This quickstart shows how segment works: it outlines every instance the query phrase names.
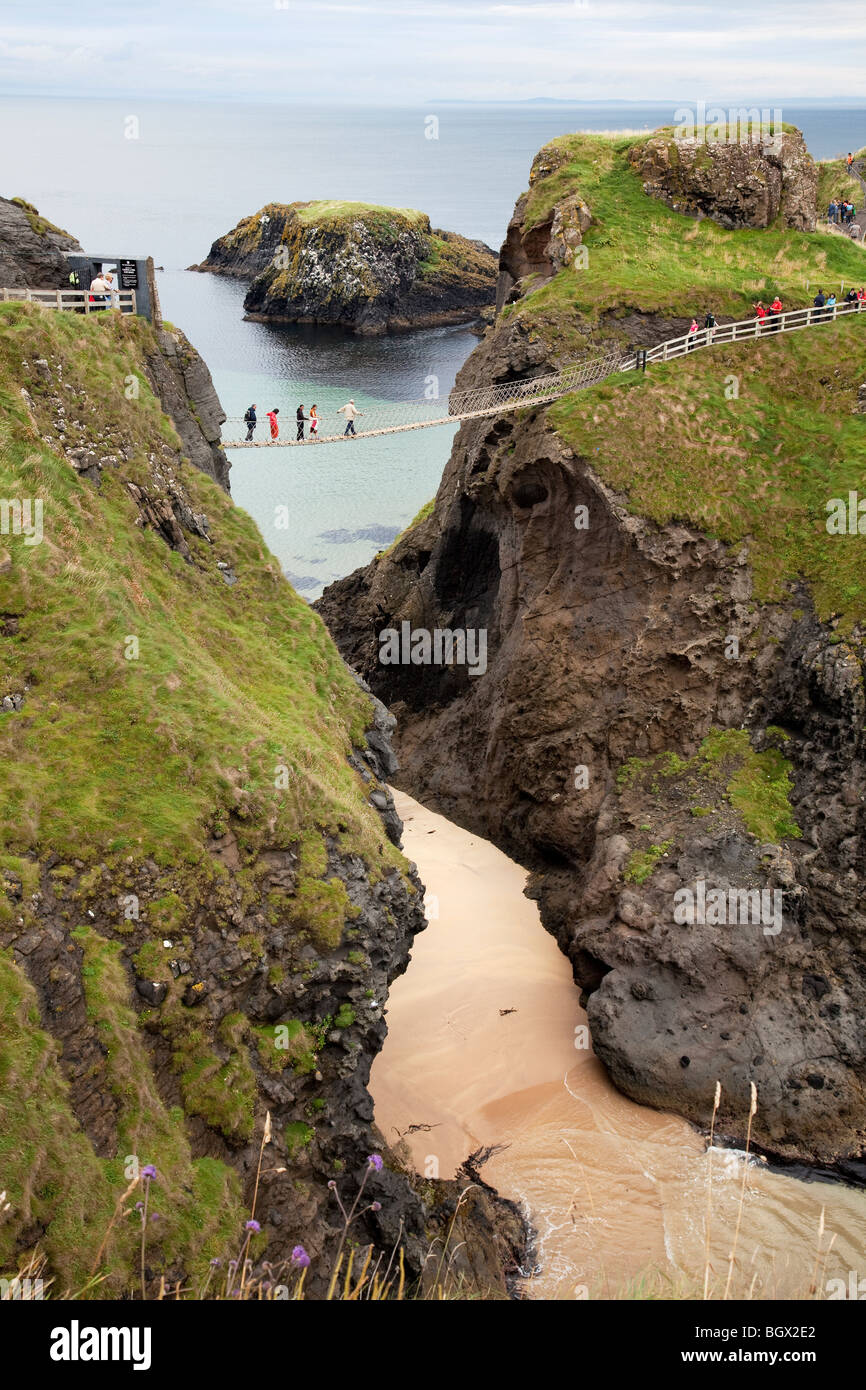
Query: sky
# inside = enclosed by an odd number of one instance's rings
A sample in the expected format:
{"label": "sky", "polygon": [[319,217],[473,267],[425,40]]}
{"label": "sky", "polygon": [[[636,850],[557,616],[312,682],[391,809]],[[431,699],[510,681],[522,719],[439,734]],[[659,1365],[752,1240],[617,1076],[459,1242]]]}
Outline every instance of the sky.
{"label": "sky", "polygon": [[434,104],[439,101],[510,101],[531,99],[744,102],[772,107],[797,99],[844,98],[866,100],[866,6],[862,0],[749,0],[486,0],[144,0],[0,0],[0,92],[18,94],[385,104]]}

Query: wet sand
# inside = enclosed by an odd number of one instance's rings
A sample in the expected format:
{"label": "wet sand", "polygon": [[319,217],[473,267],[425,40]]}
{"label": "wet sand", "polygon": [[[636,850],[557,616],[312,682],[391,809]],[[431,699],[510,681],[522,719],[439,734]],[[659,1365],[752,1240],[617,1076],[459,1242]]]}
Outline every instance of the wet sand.
{"label": "wet sand", "polygon": [[504,1195],[522,1203],[538,1235],[539,1273],[527,1283],[529,1296],[544,1298],[611,1297],[645,1281],[668,1295],[700,1292],[703,1287],[708,1177],[711,1183],[711,1289],[720,1297],[727,1277],[728,1257],[745,1175],[744,1207],[731,1297],[806,1297],[813,1277],[821,1207],[827,1209],[816,1283],[825,1298],[828,1279],[866,1276],[866,1194],[834,1184],[808,1183],[768,1172],[762,1164],[717,1149],[708,1159],[705,1139],[682,1119],[633,1104],[615,1091],[592,1053],[569,964],[540,923],[536,905],[523,895],[526,872],[491,845],[395,791],[398,812],[405,822],[404,847],[427,888],[428,929],[417,938],[408,970],[392,987],[386,1014],[390,1034],[373,1067],[370,1086],[378,1125],[391,1143],[403,1134],[419,1173],[450,1178],[464,1158],[483,1145],[509,1145],[484,1167],[484,1176]]}

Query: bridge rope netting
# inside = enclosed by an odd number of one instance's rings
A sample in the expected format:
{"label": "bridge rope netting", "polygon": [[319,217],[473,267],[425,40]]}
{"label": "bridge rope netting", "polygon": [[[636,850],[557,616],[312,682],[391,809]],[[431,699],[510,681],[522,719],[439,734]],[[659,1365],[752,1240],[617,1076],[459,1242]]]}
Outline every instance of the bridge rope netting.
{"label": "bridge rope netting", "polygon": [[[460,422],[548,403],[575,391],[586,389],[617,373],[634,371],[653,362],[668,362],[698,349],[743,341],[770,338],[777,334],[827,324],[838,318],[862,312],[862,321],[866,324],[866,300],[789,311],[763,320],[752,318],[698,330],[628,354],[616,349],[595,357],[581,359],[552,374],[487,385],[466,391],[452,391],[447,398],[361,404],[356,417],[354,438],[372,437]],[[349,439],[345,434],[346,417],[333,409],[319,413],[319,434],[309,438],[309,422],[305,419],[305,439],[287,437],[222,441],[225,448],[307,447]],[[293,413],[288,411],[282,416],[281,429],[292,430],[295,424]],[[230,416],[227,422],[246,430],[243,417]],[[259,416],[258,429],[270,429],[266,417]]]}

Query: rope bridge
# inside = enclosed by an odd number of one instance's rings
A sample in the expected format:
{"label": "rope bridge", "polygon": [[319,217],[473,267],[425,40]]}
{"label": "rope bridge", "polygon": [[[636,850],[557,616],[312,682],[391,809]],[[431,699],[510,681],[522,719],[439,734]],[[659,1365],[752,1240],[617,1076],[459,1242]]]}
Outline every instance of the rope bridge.
{"label": "rope bridge", "polygon": [[[810,306],[761,320],[753,318],[693,332],[663,342],[649,349],[625,355],[617,349],[590,359],[584,358],[552,374],[450,393],[447,402],[427,399],[368,406],[358,412],[355,435],[344,435],[345,419],[340,417],[339,433],[321,434],[301,440],[290,438],[222,441],[225,448],[267,448],[306,447],[446,425],[548,403],[573,392],[592,386],[617,373],[637,370],[652,362],[673,360],[695,350],[818,326],[861,311],[866,324],[866,300],[823,307]],[[295,426],[294,417],[287,411],[284,425],[289,430]],[[227,419],[243,424],[242,417],[234,416]],[[258,423],[269,429],[267,420]],[[366,422],[360,429],[357,420]]]}

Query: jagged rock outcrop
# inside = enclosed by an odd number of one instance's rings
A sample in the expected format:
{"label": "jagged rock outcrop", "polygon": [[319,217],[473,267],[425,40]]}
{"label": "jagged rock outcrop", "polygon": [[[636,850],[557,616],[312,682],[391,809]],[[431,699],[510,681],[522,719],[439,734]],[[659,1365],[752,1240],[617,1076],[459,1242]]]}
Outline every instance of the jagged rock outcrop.
{"label": "jagged rock outcrop", "polygon": [[243,305],[249,317],[279,322],[332,324],[363,335],[469,321],[494,302],[497,267],[495,253],[481,242],[431,228],[429,219],[422,213],[363,204],[317,203],[270,204],[214,243],[205,261],[193,268],[252,280]]}
{"label": "jagged rock outcrop", "polygon": [[82,251],[80,244],[71,236],[42,217],[34,206],[19,198],[10,200],[0,197],[0,288],[68,288],[69,269],[64,252]]}
{"label": "jagged rock outcrop", "polygon": [[807,231],[816,230],[818,171],[799,131],[785,131],[765,141],[727,141],[701,137],[681,138],[659,133],[646,141],[635,143],[629,151],[629,160],[640,176],[646,193],[689,215],[708,216],[727,228],[768,227],[780,217],[786,226]]}
{"label": "jagged rock outcrop", "polygon": [[569,161],[568,150],[553,144],[540,151],[533,162],[530,173],[530,191],[518,199],[500,253],[496,300],[497,312],[507,303],[524,293],[530,278],[541,283],[571,264],[587,230],[592,222],[592,212],[578,192],[568,194],[550,208],[544,216],[527,225],[527,209],[532,189],[539,181],[548,178]]}

